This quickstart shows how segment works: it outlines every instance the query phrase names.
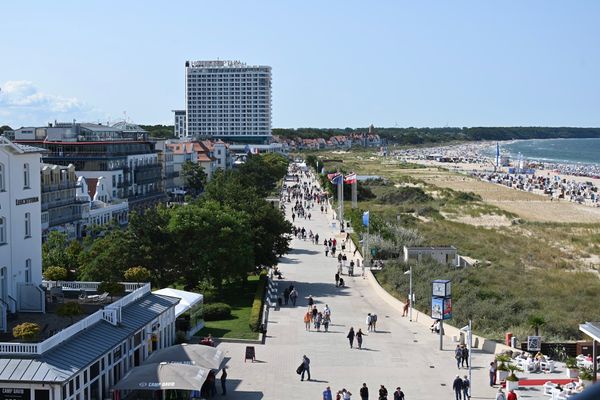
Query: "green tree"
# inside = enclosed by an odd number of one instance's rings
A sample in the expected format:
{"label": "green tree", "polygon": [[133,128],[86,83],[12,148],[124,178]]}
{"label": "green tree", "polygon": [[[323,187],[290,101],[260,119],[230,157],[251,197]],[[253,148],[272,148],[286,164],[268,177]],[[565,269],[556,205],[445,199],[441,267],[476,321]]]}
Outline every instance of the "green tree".
{"label": "green tree", "polygon": [[248,155],[245,163],[240,166],[238,170],[246,184],[254,187],[260,196],[265,197],[275,188],[277,182],[285,176],[287,172],[287,159],[280,155],[275,153],[271,153],[264,155]]}
{"label": "green tree", "polygon": [[175,209],[169,226],[170,230],[175,236],[176,247],[172,253],[177,260],[180,267],[179,272],[188,290],[196,286],[199,281],[209,279],[217,288],[221,288],[224,279],[243,279],[254,267],[254,260],[251,231],[247,214],[232,209],[215,201],[204,201]]}
{"label": "green tree", "polygon": [[278,257],[289,251],[290,236],[292,225],[285,219],[280,211],[275,208],[257,193],[255,188],[247,185],[242,181],[243,177],[234,171],[217,171],[207,186],[203,198],[225,204],[233,209],[245,212],[249,216],[251,230],[255,266],[267,265],[271,266],[277,264]]}
{"label": "green tree", "polygon": [[132,257],[130,266],[137,265],[142,265],[150,271],[152,286],[163,287],[171,285],[177,279],[178,275],[172,251],[174,245],[173,236],[169,229],[169,222],[173,211],[163,206],[147,209],[142,216],[134,213],[130,217],[128,229],[128,234],[131,241],[136,245],[131,249]]}
{"label": "green tree", "polygon": [[110,232],[106,236],[97,238],[92,242],[90,246],[81,253],[80,258],[81,266],[78,271],[78,276],[80,280],[87,281],[117,281],[121,279],[125,270],[131,266],[136,264],[132,253],[136,246],[135,242],[131,240],[131,236],[128,231],[115,230]]}
{"label": "green tree", "polygon": [[80,244],[76,241],[69,241],[66,233],[52,231],[48,236],[47,240],[42,246],[42,264],[44,269],[50,266],[56,266],[65,268],[68,271],[76,270],[79,266],[78,257],[82,249]]}
{"label": "green tree", "polygon": [[120,283],[113,281],[103,281],[98,285],[97,292],[100,293],[108,293],[112,302],[114,296],[122,296],[125,292],[125,287]]}
{"label": "green tree", "polygon": [[191,190],[194,195],[197,195],[202,192],[206,183],[207,179],[207,175],[201,165],[197,163],[192,163],[191,161],[187,161],[182,165],[181,176],[185,183],[185,186]]}

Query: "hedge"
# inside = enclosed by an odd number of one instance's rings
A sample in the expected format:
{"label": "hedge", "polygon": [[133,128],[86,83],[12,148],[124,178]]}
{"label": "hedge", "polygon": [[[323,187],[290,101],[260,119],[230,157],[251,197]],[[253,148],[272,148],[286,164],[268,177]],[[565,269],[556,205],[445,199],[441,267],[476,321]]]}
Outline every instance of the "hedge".
{"label": "hedge", "polygon": [[227,319],[231,317],[231,308],[228,304],[222,303],[214,303],[210,304],[204,305],[203,312],[203,319],[206,321],[211,321]]}
{"label": "hedge", "polygon": [[254,298],[252,306],[250,315],[249,324],[250,329],[254,332],[259,332],[261,324],[261,318],[263,301],[265,294],[267,279],[266,273],[261,273]]}

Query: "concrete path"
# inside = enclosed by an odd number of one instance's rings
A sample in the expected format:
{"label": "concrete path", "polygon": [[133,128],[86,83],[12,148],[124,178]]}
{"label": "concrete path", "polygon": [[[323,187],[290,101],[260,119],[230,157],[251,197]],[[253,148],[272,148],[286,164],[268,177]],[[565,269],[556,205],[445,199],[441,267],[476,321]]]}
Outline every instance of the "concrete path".
{"label": "concrete path", "polygon": [[[426,325],[408,320],[377,296],[366,279],[343,275],[347,288],[336,288],[334,278],[338,261],[330,256],[326,258],[322,247],[303,240],[293,239],[292,252],[281,260],[280,266],[284,279],[278,281],[280,294],[291,282],[299,289],[300,297],[296,307],[284,306],[279,310],[270,310],[266,345],[255,345],[258,362],[243,362],[245,344],[223,343],[218,347],[225,349],[229,358],[230,398],[255,400],[259,399],[312,400],[320,399],[326,386],[330,386],[335,398],[335,391],[345,388],[351,391],[354,399],[360,399],[358,392],[363,382],[368,384],[371,399],[377,399],[377,391],[382,383],[388,390],[390,400],[396,387],[400,385],[408,400],[453,399],[452,382],[457,374],[466,375],[467,369],[457,369],[453,351],[456,345],[446,336],[443,351],[439,351],[439,336],[430,333]],[[494,399],[497,389],[488,387],[488,367],[493,355],[473,352],[473,399]],[[305,331],[303,317],[307,309],[306,298],[309,294],[313,296],[320,311],[327,303],[332,310],[330,332]],[[312,209],[312,220],[296,220],[295,224],[319,234],[321,241],[337,234],[330,227],[331,209],[327,215]],[[350,349],[346,336],[351,325],[356,330],[361,327],[366,334],[362,350]],[[295,371],[304,353],[311,359],[312,380],[301,382]],[[377,332],[366,332],[365,320],[368,312],[378,314]]]}

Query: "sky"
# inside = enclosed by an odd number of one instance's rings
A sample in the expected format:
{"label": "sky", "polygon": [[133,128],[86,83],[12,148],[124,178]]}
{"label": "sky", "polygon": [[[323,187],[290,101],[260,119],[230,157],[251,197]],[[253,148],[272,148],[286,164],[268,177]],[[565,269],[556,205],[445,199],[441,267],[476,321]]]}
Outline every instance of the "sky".
{"label": "sky", "polygon": [[43,125],[54,120],[100,122],[126,119],[141,124],[172,124],[172,109],[184,108],[184,64],[186,60],[235,60],[272,67],[273,89],[272,127],[365,127],[371,124],[380,127],[510,126],[600,126],[600,0],[557,1],[478,1],[382,1],[290,1],[284,0],[220,1],[33,1],[0,1],[0,125],[20,126]]}

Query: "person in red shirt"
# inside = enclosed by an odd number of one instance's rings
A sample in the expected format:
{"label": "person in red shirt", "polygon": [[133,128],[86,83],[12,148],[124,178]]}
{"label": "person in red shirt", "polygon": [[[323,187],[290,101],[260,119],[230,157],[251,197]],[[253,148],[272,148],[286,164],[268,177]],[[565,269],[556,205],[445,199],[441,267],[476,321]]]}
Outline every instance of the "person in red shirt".
{"label": "person in red shirt", "polygon": [[508,392],[507,400],[516,400],[518,399],[517,395],[514,391],[514,389],[512,390],[510,390],[509,394]]}

